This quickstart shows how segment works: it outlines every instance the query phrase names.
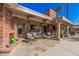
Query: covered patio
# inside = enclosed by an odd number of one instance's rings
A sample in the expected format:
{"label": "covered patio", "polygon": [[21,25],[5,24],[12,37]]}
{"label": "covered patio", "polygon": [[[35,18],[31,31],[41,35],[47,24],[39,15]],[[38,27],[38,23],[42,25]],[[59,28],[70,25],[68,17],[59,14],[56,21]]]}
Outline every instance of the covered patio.
{"label": "covered patio", "polygon": [[58,17],[54,18],[54,21],[52,21],[52,26],[54,24],[56,28],[55,32],[55,34],[56,32],[55,37],[56,35],[59,40],[62,38],[69,38],[70,36],[70,30],[71,26],[75,25],[71,22],[69,21],[68,20],[68,19],[62,16],[63,17]]}
{"label": "covered patio", "polygon": [[[8,51],[10,52],[13,48],[5,47],[8,46],[9,46],[11,42],[12,37],[16,37],[18,42],[20,40],[19,37],[24,38],[30,41],[30,40],[34,40],[38,38],[49,39],[47,40],[51,39],[60,40],[62,38],[71,36],[69,34],[69,29],[73,24],[72,22],[68,21],[69,20],[64,17],[56,17],[56,12],[50,9],[48,10],[46,15],[42,14],[27,8],[25,8],[16,4],[12,4],[12,3],[10,4],[2,4],[2,11],[0,15],[4,17],[0,18],[2,19],[1,22],[2,22],[1,27],[2,25],[3,29],[1,29],[1,33],[0,35],[2,35],[1,38],[0,42],[1,46],[0,51],[7,52],[5,51],[9,52]],[[50,17],[51,16],[53,17]]]}
{"label": "covered patio", "polygon": [[[44,27],[47,26],[48,24],[50,24],[50,20],[52,19],[51,17],[38,13],[34,11],[33,10],[27,9],[26,11],[25,9],[23,10],[23,8],[18,8],[18,6],[16,6],[16,8],[12,8],[12,6],[14,6],[14,5],[10,5],[11,7],[8,7],[12,11],[12,15],[15,20],[15,23],[16,23],[16,32],[18,37],[22,37],[22,38],[25,38],[30,40],[30,39],[35,39],[34,36],[36,36],[37,38],[42,38],[43,37],[42,34],[44,32]],[[36,13],[38,14],[36,15]],[[34,14],[31,14],[34,13]],[[29,11],[31,11],[29,12]],[[24,10],[25,10],[25,11]]]}

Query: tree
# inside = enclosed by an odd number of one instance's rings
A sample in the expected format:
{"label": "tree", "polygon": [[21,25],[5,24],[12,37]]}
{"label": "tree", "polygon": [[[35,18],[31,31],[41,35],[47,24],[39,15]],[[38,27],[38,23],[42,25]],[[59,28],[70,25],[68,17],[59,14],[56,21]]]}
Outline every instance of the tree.
{"label": "tree", "polygon": [[59,15],[62,11],[63,10],[61,6],[58,6],[58,9],[57,7],[56,11]]}

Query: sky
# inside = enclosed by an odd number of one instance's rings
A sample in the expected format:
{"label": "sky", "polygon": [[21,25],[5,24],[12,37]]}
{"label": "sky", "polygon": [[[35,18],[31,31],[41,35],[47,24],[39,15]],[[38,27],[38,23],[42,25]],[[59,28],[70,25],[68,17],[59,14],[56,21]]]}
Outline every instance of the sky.
{"label": "sky", "polygon": [[[51,8],[52,9],[54,10],[57,9],[58,6],[61,6],[63,10],[62,11],[60,14],[60,16],[64,16],[67,17],[67,4],[65,3],[17,3],[20,5],[33,10],[39,12],[43,14],[45,14],[45,12],[46,10]],[[79,25],[79,3],[69,3],[68,6],[69,7],[68,10],[68,20],[73,22],[74,24]]]}

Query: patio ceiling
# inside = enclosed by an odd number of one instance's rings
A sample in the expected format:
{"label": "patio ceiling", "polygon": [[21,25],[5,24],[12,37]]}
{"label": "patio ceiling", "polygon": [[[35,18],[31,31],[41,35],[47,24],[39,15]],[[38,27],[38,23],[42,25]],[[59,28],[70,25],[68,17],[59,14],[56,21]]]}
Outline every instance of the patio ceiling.
{"label": "patio ceiling", "polygon": [[79,25],[75,25],[71,28],[79,28]]}
{"label": "patio ceiling", "polygon": [[[12,15],[13,17],[18,18],[25,21],[30,21],[34,22],[35,20],[35,22],[46,23],[47,23],[48,25],[49,21],[47,21],[43,19],[43,20],[39,18],[37,18],[30,16],[26,16],[19,14],[13,13]],[[17,20],[18,19],[16,19],[16,20]]]}
{"label": "patio ceiling", "polygon": [[63,24],[64,23],[71,25],[75,25],[73,23],[68,20],[68,19],[63,16],[64,17],[57,17],[54,19],[53,19],[50,17],[45,15],[32,10],[24,7],[23,6],[19,6],[18,4],[13,3],[12,3],[5,4],[6,7],[10,9],[13,13],[13,16],[18,17],[25,19],[27,19],[32,18],[36,20],[34,21],[41,21],[46,22],[47,20],[47,23],[55,21],[53,22],[57,21],[55,22],[60,22],[60,20]]}
{"label": "patio ceiling", "polygon": [[63,16],[64,17],[57,17],[53,20],[56,22],[58,22],[56,23],[62,22],[62,24],[71,25],[75,25],[73,23],[68,20],[68,19]]}
{"label": "patio ceiling", "polygon": [[[6,3],[5,5],[6,7],[10,9],[11,12],[12,10],[12,15],[15,17],[22,18],[20,19],[25,19],[31,21],[36,21],[44,23],[49,23],[49,22],[51,19],[40,17],[38,15],[36,16],[33,14],[28,13],[21,10],[17,7],[16,6],[16,4],[11,4],[12,6],[9,5],[9,7]],[[14,8],[12,7],[16,7]],[[45,17],[47,17],[46,15]],[[13,5],[14,5],[15,6],[13,6]],[[22,8],[22,7],[21,6],[21,8]],[[29,11],[30,11],[30,10],[29,9]],[[49,18],[50,18],[50,17],[49,16]]]}
{"label": "patio ceiling", "polygon": [[[39,13],[35,11],[24,7],[14,3],[9,3],[4,5],[6,5],[6,6],[14,12],[19,13],[23,14],[27,16],[28,15],[34,17],[35,17],[46,20],[52,20],[52,18],[43,14]],[[17,11],[18,12],[16,12],[16,11]]]}

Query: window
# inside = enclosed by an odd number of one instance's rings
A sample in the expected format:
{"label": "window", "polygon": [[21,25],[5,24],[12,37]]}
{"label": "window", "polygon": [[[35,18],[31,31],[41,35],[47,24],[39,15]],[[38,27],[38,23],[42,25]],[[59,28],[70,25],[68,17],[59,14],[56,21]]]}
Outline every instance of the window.
{"label": "window", "polygon": [[19,35],[22,34],[22,26],[20,24],[18,27],[18,33]]}
{"label": "window", "polygon": [[34,25],[30,25],[30,30],[33,32],[40,32],[40,28],[38,26]]}
{"label": "window", "polygon": [[35,29],[35,25],[31,25],[30,28],[33,32]]}
{"label": "window", "polygon": [[22,28],[19,28],[18,30],[18,34],[22,34]]}
{"label": "window", "polygon": [[56,30],[56,26],[54,26],[52,27],[54,31]]}

